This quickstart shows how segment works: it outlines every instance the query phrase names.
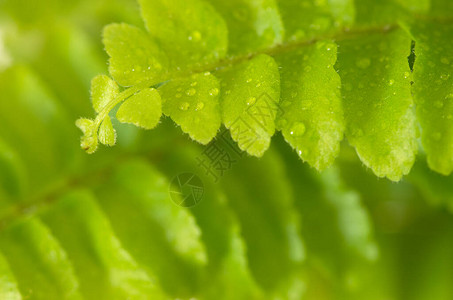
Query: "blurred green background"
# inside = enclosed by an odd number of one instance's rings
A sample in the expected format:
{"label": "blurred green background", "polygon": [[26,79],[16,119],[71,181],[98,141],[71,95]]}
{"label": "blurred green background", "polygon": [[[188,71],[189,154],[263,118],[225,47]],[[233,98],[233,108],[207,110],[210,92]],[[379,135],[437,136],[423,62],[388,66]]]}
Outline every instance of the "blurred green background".
{"label": "blurred green background", "polygon": [[[118,146],[111,148],[103,147],[92,155],[85,154],[79,147],[80,132],[73,123],[80,116],[93,116],[89,93],[90,81],[97,74],[107,74],[107,58],[101,42],[101,27],[112,22],[125,22],[143,27],[137,3],[133,0],[0,0],[0,251],[0,299],[18,299],[17,289],[25,299],[77,299],[79,294],[88,299],[159,299],[152,286],[156,286],[171,298],[236,299],[453,299],[453,176],[444,177],[430,171],[423,158],[419,158],[411,174],[399,183],[377,178],[363,167],[353,150],[345,143],[335,166],[320,175],[301,162],[279,134],[275,136],[270,150],[260,159],[246,157],[240,160],[216,183],[197,166],[196,158],[204,148],[188,139],[170,120],[163,118],[159,127],[149,132],[116,122]],[[205,185],[203,201],[196,207],[188,209],[175,206],[167,195],[168,181],[180,172],[192,172],[201,177]],[[143,269],[150,280],[135,279]],[[58,259],[51,255],[52,251],[65,254]],[[117,278],[112,275],[119,270],[124,273]],[[53,245],[43,250],[42,244]]]}

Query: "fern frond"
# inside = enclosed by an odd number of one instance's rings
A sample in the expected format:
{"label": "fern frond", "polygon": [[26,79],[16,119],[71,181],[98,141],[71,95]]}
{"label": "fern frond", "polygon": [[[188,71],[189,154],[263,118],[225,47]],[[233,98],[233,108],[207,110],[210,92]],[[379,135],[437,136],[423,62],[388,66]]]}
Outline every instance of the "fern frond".
{"label": "fern frond", "polygon": [[[440,153],[431,155],[430,140],[441,134],[436,141],[443,139],[450,140],[448,112],[439,128],[431,129],[420,109],[416,120],[411,92],[411,80],[415,81],[413,94],[422,103],[426,98],[422,86],[432,89],[451,90],[451,59],[448,54],[450,27],[437,20],[437,9],[430,10],[429,2],[386,1],[382,4],[371,1],[356,3],[351,1],[318,3],[313,1],[234,1],[225,5],[213,0],[211,5],[200,0],[186,2],[157,0],[141,0],[140,4],[147,31],[124,24],[108,25],[104,31],[104,43],[110,58],[110,75],[126,89],[109,101],[96,118],[90,133],[95,137],[103,120],[115,106],[145,88],[155,87],[161,95],[163,111],[196,141],[205,144],[215,137],[220,125],[220,117],[241,149],[255,156],[262,156],[268,147],[275,128],[282,131],[285,138],[302,159],[318,170],[322,170],[331,165],[338,153],[344,130],[348,140],[356,149],[363,163],[378,176],[397,181],[411,170],[417,150],[417,120],[421,124],[423,132],[423,144],[427,151],[430,167],[447,175],[452,171],[452,152],[448,142],[436,147]],[[445,47],[442,62],[434,63],[431,59],[432,71],[418,65],[425,65],[424,47],[434,43],[433,47]],[[412,37],[397,24],[414,32],[416,41],[415,54],[421,53],[421,61],[416,63],[413,78],[407,61]],[[264,95],[269,98],[269,107],[266,113],[271,115],[265,126],[253,116],[262,105],[258,99]],[[450,91],[436,97],[435,105],[448,101]],[[240,122],[246,124],[244,134],[239,137],[237,127]],[[144,114],[143,109],[131,107],[131,114]],[[92,142],[94,147],[95,142],[87,134],[82,143]],[[93,95],[99,94],[100,87],[93,85]],[[269,53],[267,65],[259,62]],[[442,72],[438,80],[432,79],[434,73]],[[422,25],[410,24],[426,24],[425,34],[420,33]],[[439,0],[435,0],[433,6],[444,4]],[[282,116],[276,117],[277,110],[283,111]],[[337,43],[339,47],[338,62],[336,53]],[[157,106],[152,114],[159,114]],[[276,74],[275,58],[279,70]]]}

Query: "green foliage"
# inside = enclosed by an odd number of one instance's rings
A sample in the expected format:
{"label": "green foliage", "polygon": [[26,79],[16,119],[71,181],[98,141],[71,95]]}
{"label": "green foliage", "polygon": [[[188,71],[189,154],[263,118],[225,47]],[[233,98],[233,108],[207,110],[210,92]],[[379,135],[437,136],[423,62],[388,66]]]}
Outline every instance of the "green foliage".
{"label": "green foliage", "polygon": [[340,43],[341,52],[338,58],[337,68],[342,79],[342,93],[344,101],[346,127],[346,136],[350,144],[355,147],[359,156],[364,164],[372,169],[377,176],[381,177],[385,176],[396,181],[409,172],[414,162],[417,149],[416,136],[416,127],[410,85],[411,75],[407,60],[410,50],[410,39],[400,30],[382,35],[382,33],[371,35],[360,39],[348,40]]}
{"label": "green foliage", "polygon": [[[443,43],[451,30],[433,18],[424,29],[425,19],[435,15],[427,1],[386,0],[381,5],[372,0],[355,3],[351,1],[238,1],[224,3],[213,1],[213,5],[196,0],[182,3],[175,1],[152,1],[142,0],[140,4],[147,31],[124,24],[108,25],[104,31],[104,43],[110,58],[110,74],[120,84],[129,88],[109,101],[103,113],[98,112],[97,103],[93,100],[98,116],[81,142],[91,154],[96,147],[98,130],[102,130],[103,144],[112,145],[114,140],[109,121],[102,122],[110,109],[144,88],[156,87],[162,97],[164,113],[172,118],[193,139],[205,145],[214,138],[220,126],[220,117],[241,149],[259,158],[269,146],[271,138],[277,128],[302,159],[318,170],[323,170],[332,164],[337,156],[344,129],[348,140],[356,149],[361,161],[373,170],[377,176],[397,181],[410,172],[417,150],[417,121],[422,126],[423,134],[422,138],[430,166],[445,175],[452,171],[448,129],[448,112],[444,112],[442,126],[430,121],[439,115],[417,105],[417,119],[413,111],[412,93],[419,103],[428,103],[425,89],[429,90],[433,87],[424,83],[436,81],[440,94],[434,106],[440,106],[450,94],[451,59],[445,54],[438,65],[425,51],[437,56],[439,52],[430,52],[422,47],[446,48]],[[400,30],[400,23],[412,32],[416,41],[415,56],[420,51],[421,60],[412,76],[407,59],[410,49],[411,37],[407,31]],[[262,106],[262,95],[266,95],[270,117],[265,124],[253,117]],[[323,36],[336,39],[340,48],[338,62],[335,42],[321,42]],[[103,94],[98,85],[92,85],[92,95]],[[434,73],[426,66],[429,60],[439,79],[433,80]],[[442,140],[442,146],[432,150],[431,144]],[[278,60],[279,73],[271,60],[273,56]],[[320,40],[312,46],[311,39]],[[348,25],[346,34],[340,31]],[[281,116],[276,115],[279,110],[283,111]],[[412,19],[422,18],[420,23]],[[411,80],[415,80],[412,92]],[[227,35],[226,25],[231,29]]]}
{"label": "green foliage", "polygon": [[[453,45],[444,41],[453,39],[453,26],[450,24],[438,24],[430,22],[422,22],[412,26],[411,31],[418,46],[417,59],[414,68],[414,89],[413,87],[414,98],[417,105],[417,114],[422,130],[422,143],[427,155],[427,160],[431,169],[445,175],[450,174],[453,170],[453,78],[452,74],[453,64]],[[430,85],[422,84],[430,81]]]}
{"label": "green foliage", "polygon": [[115,117],[122,123],[130,123],[146,129],[153,129],[158,123],[161,115],[162,109],[161,99],[159,94],[156,90],[151,88],[152,89],[144,89],[130,97],[120,106]]}
{"label": "green foliage", "polygon": [[[452,66],[451,27],[452,2],[448,0],[355,0],[300,1],[280,0],[140,1],[145,30],[136,0],[56,1],[11,0],[0,2],[0,251],[0,299],[128,299],[313,300],[452,299],[453,183],[452,168],[451,120]],[[210,145],[225,138],[223,126],[243,151],[236,156],[217,183],[200,162]],[[204,184],[203,202],[192,208],[176,206],[168,193],[171,179],[181,172],[195,173]],[[83,131],[82,148],[97,155],[87,155],[78,148],[78,131],[73,121],[81,116],[76,125]],[[110,59],[107,67],[99,37],[105,24],[103,45]],[[118,145],[108,150],[97,144]],[[407,62],[412,47],[416,57]],[[238,121],[250,125],[244,132]],[[181,135],[175,123],[188,135]]]}
{"label": "green foliage", "polygon": [[321,41],[297,53],[283,54],[277,57],[282,69],[281,73],[282,79],[281,106],[284,111],[277,121],[277,125],[290,145],[295,149],[300,157],[318,170],[322,170],[331,165],[338,154],[344,130],[343,110],[340,97],[340,79],[334,68],[336,60],[337,46],[333,42]]}
{"label": "green foliage", "polygon": [[182,130],[190,135],[192,139],[204,144],[206,144],[215,137],[220,126],[219,93],[219,84],[217,78],[208,72],[203,74],[195,74],[186,79],[173,80],[161,86],[158,90],[162,96],[163,106],[163,112],[172,118],[176,123],[180,125]]}
{"label": "green foliage", "polygon": [[275,131],[275,126],[274,121],[279,111],[277,98],[278,99],[280,92],[280,78],[278,70],[278,66],[272,57],[265,55],[260,55],[247,62],[217,74],[222,81],[221,107],[222,115],[222,121],[227,128],[230,129],[232,137],[238,144],[239,148],[253,155],[260,157],[268,148],[270,144],[270,140]]}
{"label": "green foliage", "polygon": [[207,63],[216,61],[225,56],[228,46],[227,28],[225,22],[212,6],[201,0],[189,0],[185,1],[171,0],[159,0],[155,1],[139,0],[143,17],[146,27],[150,34],[164,50],[169,60],[171,70],[178,69],[187,69]]}
{"label": "green foliage", "polygon": [[103,41],[106,51],[110,57],[109,64],[109,72],[118,83],[124,86],[129,86],[137,84],[144,80],[148,80],[157,84],[168,67],[167,59],[158,46],[147,33],[140,29],[127,24],[112,24],[105,27],[103,31]]}
{"label": "green foliage", "polygon": [[66,253],[47,227],[38,220],[24,220],[18,221],[1,234],[0,239],[0,249],[8,258],[12,271],[16,274],[16,278],[23,297],[31,296],[32,293],[34,299],[82,299],[78,289],[78,282],[75,276],[73,268],[69,261]]}

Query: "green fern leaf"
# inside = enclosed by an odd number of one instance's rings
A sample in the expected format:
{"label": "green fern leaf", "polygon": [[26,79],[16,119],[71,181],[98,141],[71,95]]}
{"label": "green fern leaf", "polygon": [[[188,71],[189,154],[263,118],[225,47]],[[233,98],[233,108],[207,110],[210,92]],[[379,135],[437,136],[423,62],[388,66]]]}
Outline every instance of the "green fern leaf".
{"label": "green fern leaf", "polygon": [[[75,273],[80,280],[80,293],[87,299],[122,299],[130,297],[137,299],[147,299],[147,294],[159,299],[160,291],[147,275],[144,270],[140,270],[134,260],[122,247],[118,239],[113,233],[109,223],[96,203],[94,197],[85,191],[74,191],[67,195],[49,210],[43,212],[42,219],[59,242],[66,250],[67,256],[74,267]],[[77,232],[73,232],[73,228],[78,228]]]}
{"label": "green fern leaf", "polygon": [[[225,300],[302,299],[450,299],[453,292],[451,283],[452,175],[444,176],[452,171],[451,119],[452,67],[451,62],[452,2],[448,0],[338,0],[314,1],[270,0],[140,0],[146,30],[130,0],[71,1],[55,5],[52,0],[43,0],[27,12],[27,0],[0,2],[0,244],[0,299],[221,299]],[[191,208],[181,207],[170,179],[181,172],[191,172],[203,181],[203,202]],[[224,136],[214,139],[223,124],[240,148],[259,159],[234,152],[233,160],[220,148],[221,161],[200,161]],[[83,133],[82,146],[93,153],[99,144],[114,145],[117,131],[119,148],[89,156],[77,151],[75,118],[94,109],[95,118],[80,118],[76,123]],[[104,27],[103,43],[110,58],[109,75],[102,75],[106,68],[98,40],[101,23],[122,22]],[[396,183],[379,179],[375,175],[397,181],[412,168],[419,147],[422,153],[406,180]],[[243,137],[235,124],[239,119],[250,124]],[[193,143],[173,127],[176,122],[192,139],[208,146]],[[220,184],[212,179],[213,172],[219,172]],[[91,77],[91,108],[88,100]],[[251,148],[246,141],[257,139]],[[421,128],[421,144],[416,131]]]}
{"label": "green fern leaf", "polygon": [[410,40],[403,31],[398,30],[384,35],[380,33],[364,37],[359,40],[347,40],[339,44],[341,50],[338,59],[337,68],[342,79],[342,91],[345,110],[345,117],[347,125],[346,136],[350,144],[354,146],[363,163],[372,169],[377,176],[384,177],[397,181],[404,175],[408,174],[414,162],[417,150],[415,117],[410,83],[411,75],[407,59],[410,49]]}
{"label": "green fern leaf", "polygon": [[79,284],[71,264],[65,252],[57,240],[51,233],[49,229],[40,221],[35,219],[26,219],[17,222],[1,233],[0,238],[0,248],[9,261],[12,270],[16,276],[21,294],[25,297],[31,296],[35,299],[82,299],[79,289]]}
{"label": "green fern leaf", "polygon": [[222,121],[230,131],[233,139],[238,143],[239,148],[255,156],[262,156],[269,146],[271,138],[275,131],[275,120],[277,115],[280,111],[278,106],[280,94],[280,76],[278,70],[278,66],[272,57],[265,55],[260,55],[247,62],[225,71],[218,74],[222,82],[221,106],[222,116]]}
{"label": "green fern leaf", "polygon": [[336,44],[329,42],[318,42],[317,44],[297,53],[283,54],[277,57],[282,69],[281,73],[282,89],[281,97],[282,101],[281,105],[284,112],[278,120],[277,125],[290,145],[295,148],[299,156],[317,169],[322,170],[332,164],[339,151],[340,143],[343,138],[344,124],[342,103],[340,97],[340,79],[333,66],[336,61]]}
{"label": "green fern leaf", "polygon": [[255,1],[245,0],[223,1],[211,0],[209,1],[225,20],[228,28],[228,53],[234,55],[245,54],[266,48],[283,42],[285,32],[277,4],[275,0],[261,0]]}
{"label": "green fern leaf", "polygon": [[158,123],[162,113],[160,94],[154,89],[144,89],[127,99],[118,109],[116,116],[119,121],[123,123],[130,123],[146,129],[153,129]]}
{"label": "green fern leaf", "polygon": [[[437,8],[447,4],[440,0],[434,1],[432,9],[427,1],[386,0],[382,5],[371,0],[357,3],[350,1],[330,1],[319,3],[308,1],[280,1],[248,2],[244,0],[220,4],[214,0],[213,5],[195,0],[180,5],[174,1],[141,0],[140,4],[148,33],[126,24],[107,26],[104,33],[104,43],[111,60],[110,73],[122,86],[132,86],[109,101],[93,122],[93,127],[83,139],[83,147],[92,152],[96,149],[99,127],[109,111],[124,100],[145,88],[157,87],[163,99],[163,112],[174,120],[193,139],[204,144],[212,140],[220,127],[220,116],[240,148],[255,156],[261,156],[268,147],[276,126],[304,160],[319,170],[331,165],[338,153],[345,125],[348,141],[355,146],[362,161],[380,177],[386,177],[396,181],[409,172],[416,156],[416,119],[412,111],[411,74],[406,60],[410,39],[397,25],[413,17],[413,13],[431,15],[437,15]],[[250,111],[244,107],[268,92],[272,85],[271,107],[280,102],[288,108],[278,107],[272,109],[285,111],[285,117],[273,114],[265,126],[261,123],[251,125]],[[326,49],[337,49],[335,44],[311,46],[309,40],[321,36],[340,36],[340,56],[335,68],[340,73],[343,104],[339,100],[340,80],[332,67],[336,60],[336,50],[323,54]],[[279,61],[281,74],[275,74],[272,64],[259,67],[258,62],[262,57],[259,52],[269,53]],[[254,77],[265,76],[259,79],[261,84],[250,90],[251,77],[241,82],[243,76]],[[341,27],[354,25],[357,32],[340,34]],[[247,125],[243,135],[239,136],[237,121]],[[297,61],[304,65],[304,71],[294,68]],[[443,152],[440,159],[450,159],[452,154]],[[220,61],[228,54],[232,55],[230,61]],[[442,173],[451,173],[450,167],[443,167]],[[362,39],[362,32],[368,32],[372,36]],[[424,145],[429,149],[425,134],[430,130],[424,132]],[[443,71],[442,77],[447,78],[451,72]],[[276,80],[279,76],[282,80],[279,88]],[[217,79],[208,72],[216,71]],[[244,55],[252,55],[250,63]],[[414,96],[418,97],[416,81]],[[227,37],[226,25],[231,29]],[[371,42],[367,49],[360,49]],[[203,74],[210,74],[203,81]],[[416,76],[414,80],[425,80]]]}
{"label": "green fern leaf", "polygon": [[94,77],[91,83],[91,92],[92,104],[95,112],[100,113],[108,104],[111,101],[116,97],[119,92],[119,88],[115,81],[111,79],[105,75],[101,75]]}
{"label": "green fern leaf", "polygon": [[99,141],[103,144],[109,146],[114,146],[116,142],[116,133],[114,128],[113,127],[110,117],[107,116],[102,122],[99,129]]}
{"label": "green fern leaf", "polygon": [[215,137],[220,126],[219,93],[219,83],[216,77],[209,73],[195,74],[188,78],[171,81],[158,88],[161,95],[163,104],[163,112],[172,118],[176,123],[180,125],[182,130],[190,135],[191,138],[203,144],[207,144],[211,139]]}
{"label": "green fern leaf", "polygon": [[131,86],[146,80],[150,81],[154,83],[159,83],[162,79],[162,75],[166,72],[167,64],[167,59],[158,46],[147,33],[133,26],[126,24],[112,24],[105,27],[103,33],[103,42],[110,59],[109,71],[112,76],[120,85],[127,86]]}
{"label": "green fern leaf", "polygon": [[227,51],[228,43],[227,28],[225,22],[212,6],[205,2],[200,0],[189,0],[185,1],[171,0],[159,0],[153,1],[143,0],[139,0],[144,21],[150,34],[163,48],[170,61],[172,68],[183,69],[215,61],[224,57]]}
{"label": "green fern leaf", "polygon": [[20,292],[17,286],[17,283],[9,267],[7,262],[3,256],[4,255],[0,255],[0,297],[3,299],[18,300],[22,299]]}
{"label": "green fern leaf", "polygon": [[417,106],[417,114],[422,130],[422,143],[426,152],[428,163],[430,168],[442,174],[447,175],[453,171],[453,50],[453,45],[445,42],[453,38],[453,25],[419,22],[410,29],[416,42],[417,56],[416,62],[414,66],[414,80],[413,91],[415,102]]}

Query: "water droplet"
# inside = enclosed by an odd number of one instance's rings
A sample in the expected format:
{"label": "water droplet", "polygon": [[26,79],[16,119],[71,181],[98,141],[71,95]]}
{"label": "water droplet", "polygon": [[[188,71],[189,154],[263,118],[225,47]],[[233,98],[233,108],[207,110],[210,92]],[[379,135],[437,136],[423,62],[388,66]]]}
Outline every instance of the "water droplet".
{"label": "water droplet", "polygon": [[191,85],[193,87],[197,85],[197,84],[196,80],[195,82],[192,82]]}
{"label": "water droplet", "polygon": [[405,72],[404,74],[404,78],[406,78],[406,79],[410,77],[410,73],[409,72]]}
{"label": "water droplet", "polygon": [[219,90],[218,88],[214,88],[210,90],[209,93],[211,96],[215,96],[218,95],[219,91]]}
{"label": "water droplet", "polygon": [[186,93],[188,96],[192,96],[196,94],[196,89],[192,88],[191,88],[187,90]]}
{"label": "water droplet", "polygon": [[306,129],[305,125],[301,122],[297,122],[293,124],[290,130],[290,135],[295,137],[299,137],[305,134]]}
{"label": "water droplet", "polygon": [[434,103],[434,107],[439,108],[439,109],[443,107],[444,105],[445,104],[441,101],[437,101],[435,102]]}
{"label": "water droplet", "polygon": [[202,102],[198,102],[195,109],[197,111],[202,110],[204,106],[204,103]]}
{"label": "water droplet", "polygon": [[389,85],[393,85],[395,82],[396,81],[392,79],[390,80],[389,81]]}
{"label": "water droplet", "polygon": [[209,76],[211,73],[208,71],[204,73],[204,76]]}
{"label": "water droplet", "polygon": [[130,71],[135,72],[135,69],[134,68]]}
{"label": "water droplet", "polygon": [[249,106],[254,104],[256,102],[256,98],[254,97],[250,97],[247,101],[247,105],[249,105]]}
{"label": "water droplet", "polygon": [[257,88],[261,86],[261,83],[257,83],[256,86]]}
{"label": "water droplet", "polygon": [[248,83],[249,83],[253,80],[250,78],[245,81]]}
{"label": "water droplet", "polygon": [[370,66],[371,62],[370,59],[366,58],[362,58],[362,59],[357,60],[356,65],[360,68],[364,69]]}
{"label": "water droplet", "polygon": [[187,111],[189,109],[190,105],[188,102],[182,102],[179,107],[179,109],[183,111]]}

